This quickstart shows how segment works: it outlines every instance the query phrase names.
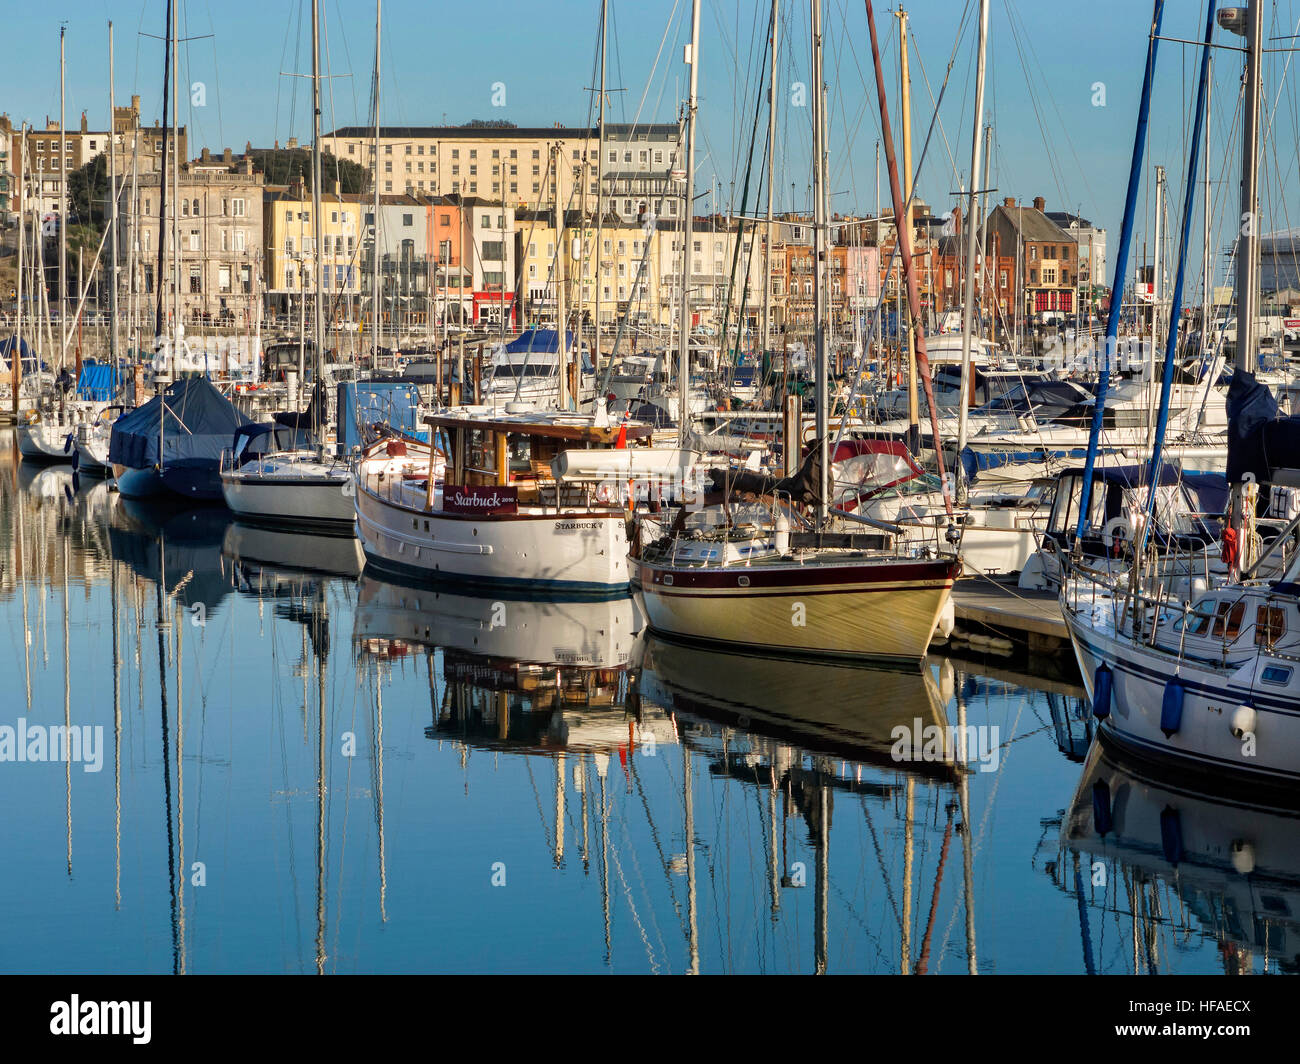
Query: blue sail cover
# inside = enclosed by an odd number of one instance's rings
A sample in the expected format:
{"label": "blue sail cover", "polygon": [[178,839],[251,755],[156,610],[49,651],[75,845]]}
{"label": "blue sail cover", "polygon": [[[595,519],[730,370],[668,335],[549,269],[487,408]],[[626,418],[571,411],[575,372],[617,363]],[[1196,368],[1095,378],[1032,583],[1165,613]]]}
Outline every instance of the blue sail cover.
{"label": "blue sail cover", "polygon": [[[109,457],[111,463],[133,469],[160,468],[162,480],[169,489],[187,498],[221,499],[219,472],[221,453],[230,446],[235,430],[249,422],[205,377],[176,380],[161,398],[157,396],[115,421],[111,431]],[[165,412],[162,416],[163,453],[159,454],[160,409],[165,399]]]}
{"label": "blue sail cover", "polygon": [[117,367],[106,363],[88,363],[83,366],[77,386],[77,398],[85,400],[103,402],[110,401],[116,396],[120,382],[120,377]]}
{"label": "blue sail cover", "polygon": [[[504,350],[508,354],[529,352],[554,353],[558,351],[558,330],[530,329],[525,331],[505,346]],[[566,334],[567,349],[572,352],[574,343],[573,333],[569,330]]]}

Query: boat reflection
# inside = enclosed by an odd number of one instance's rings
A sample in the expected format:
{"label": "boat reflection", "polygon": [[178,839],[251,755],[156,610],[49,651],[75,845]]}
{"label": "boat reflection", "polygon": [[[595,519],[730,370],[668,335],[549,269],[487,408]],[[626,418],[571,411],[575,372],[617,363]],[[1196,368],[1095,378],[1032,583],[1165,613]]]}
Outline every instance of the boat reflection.
{"label": "boat reflection", "polygon": [[1160,770],[1125,759],[1100,744],[1093,745],[1061,831],[1061,848],[1069,852],[1071,869],[1052,869],[1062,888],[1077,895],[1087,971],[1096,972],[1099,960],[1115,953],[1102,951],[1107,924],[1118,930],[1127,947],[1118,954],[1119,970],[1135,973],[1177,972],[1179,960],[1194,941],[1214,943],[1226,974],[1300,972],[1300,811],[1191,790]]}
{"label": "boat reflection", "polygon": [[642,621],[631,598],[588,601],[484,596],[389,582],[366,571],[359,582],[354,637],[361,657],[391,662],[421,651],[431,657],[435,648],[441,649],[443,694],[432,706],[433,720],[426,734],[496,749],[551,753],[567,749],[614,751],[629,742],[627,665]]}

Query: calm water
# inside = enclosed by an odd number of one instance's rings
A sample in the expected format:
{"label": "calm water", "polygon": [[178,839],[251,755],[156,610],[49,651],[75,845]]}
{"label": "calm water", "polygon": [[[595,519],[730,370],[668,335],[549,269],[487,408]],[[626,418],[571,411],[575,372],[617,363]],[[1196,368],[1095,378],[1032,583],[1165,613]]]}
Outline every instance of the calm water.
{"label": "calm water", "polygon": [[[405,587],[365,574],[351,541],[267,532],[235,524],[224,511],[132,505],[93,481],[74,486],[70,469],[20,466],[9,434],[0,434],[0,743],[69,722],[91,739],[78,762],[0,760],[0,909],[5,915],[0,971],[43,972],[870,972],[1172,972],[1293,969],[1300,829],[1292,817],[1246,810],[1161,786],[1089,753],[1089,718],[1076,679],[1035,679],[1019,667],[934,658],[923,672],[783,663],[674,645],[642,634],[634,604],[509,601]],[[972,725],[971,773],[942,760],[901,765],[891,757],[894,726],[941,726]],[[1095,794],[1113,821],[1099,837]]]}

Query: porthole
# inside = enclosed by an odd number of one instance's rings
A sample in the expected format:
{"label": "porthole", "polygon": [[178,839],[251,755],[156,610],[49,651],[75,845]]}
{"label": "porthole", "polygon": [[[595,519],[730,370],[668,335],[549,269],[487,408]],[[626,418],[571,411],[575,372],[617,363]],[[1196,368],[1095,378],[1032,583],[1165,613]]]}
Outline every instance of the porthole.
{"label": "porthole", "polygon": [[738,576],[738,586],[743,587],[750,587],[750,578],[745,575]]}

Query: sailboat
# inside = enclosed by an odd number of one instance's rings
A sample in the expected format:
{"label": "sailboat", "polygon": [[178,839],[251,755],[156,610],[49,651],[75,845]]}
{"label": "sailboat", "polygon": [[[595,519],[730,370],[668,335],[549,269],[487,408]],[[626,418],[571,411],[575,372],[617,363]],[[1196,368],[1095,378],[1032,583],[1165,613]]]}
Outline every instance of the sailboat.
{"label": "sailboat", "polygon": [[[1292,555],[1279,580],[1263,579],[1260,565],[1294,537],[1296,520],[1257,558],[1252,546],[1258,484],[1234,485],[1234,519],[1224,537],[1230,578],[1208,580],[1199,593],[1182,600],[1165,592],[1143,546],[1144,524],[1134,531],[1137,546],[1131,570],[1118,576],[1099,571],[1075,554],[1061,591],[1062,609],[1099,725],[1099,738],[1139,756],[1178,764],[1185,773],[1249,782],[1256,787],[1294,788],[1300,773],[1300,555]],[[1243,211],[1257,211],[1256,179],[1262,4],[1255,0],[1246,8],[1220,12],[1222,23],[1247,37],[1247,67],[1242,176]],[[1240,361],[1234,388],[1253,393],[1254,325],[1258,288],[1252,235],[1245,235],[1236,269]],[[1215,11],[1212,2],[1208,7],[1190,159],[1182,244],[1170,320],[1177,321],[1181,308],[1182,286]],[[1124,277],[1163,4],[1156,2],[1117,269],[1116,292]],[[1232,451],[1261,449],[1246,420],[1258,413],[1242,402],[1230,442],[1229,465],[1251,473],[1249,457]],[[1082,485],[1080,536],[1089,505],[1088,494],[1101,416],[1099,408]],[[1172,337],[1166,355],[1161,427],[1168,410],[1173,346]],[[1158,433],[1148,483],[1154,484],[1164,432]],[[1155,488],[1150,486],[1145,522],[1154,525]],[[1107,336],[1114,337],[1116,312],[1113,307]],[[1105,375],[1099,387],[1099,407],[1104,406]]]}
{"label": "sailboat", "polygon": [[[832,520],[827,343],[829,288],[825,274],[828,216],[825,97],[822,79],[821,2],[812,0],[812,52],[814,83],[814,200],[816,330],[818,440],[800,478],[789,478],[787,489],[802,478],[805,510],[778,489],[757,506],[691,514],[682,509],[672,521],[644,520],[633,556],[650,628],[663,634],[702,641],[746,645],[784,653],[837,656],[861,656],[917,661],[924,657],[961,569],[956,555],[929,545],[904,546],[888,533],[844,531],[844,515]],[[687,204],[694,170],[699,3],[695,0],[693,21],[687,151]],[[902,200],[887,113],[872,10],[868,3],[895,209],[901,210]],[[922,320],[910,249],[910,235],[902,228],[899,236],[915,322]],[[918,364],[929,384],[923,337],[918,345]],[[684,366],[679,379],[690,379]]]}
{"label": "sailboat", "polygon": [[[222,495],[230,510],[247,519],[350,531],[353,525],[352,470],[346,460],[326,454],[325,433],[328,411],[323,362],[325,333],[320,269],[311,269],[315,281],[313,354],[315,384],[306,417],[292,420],[306,421],[312,435],[288,448],[241,462],[233,455],[220,474]],[[321,249],[321,149],[320,32],[318,3],[312,2],[312,83],[313,87],[312,192],[313,249]],[[379,25],[377,0],[376,41],[376,119],[378,123]],[[373,179],[377,182],[378,152]]]}

